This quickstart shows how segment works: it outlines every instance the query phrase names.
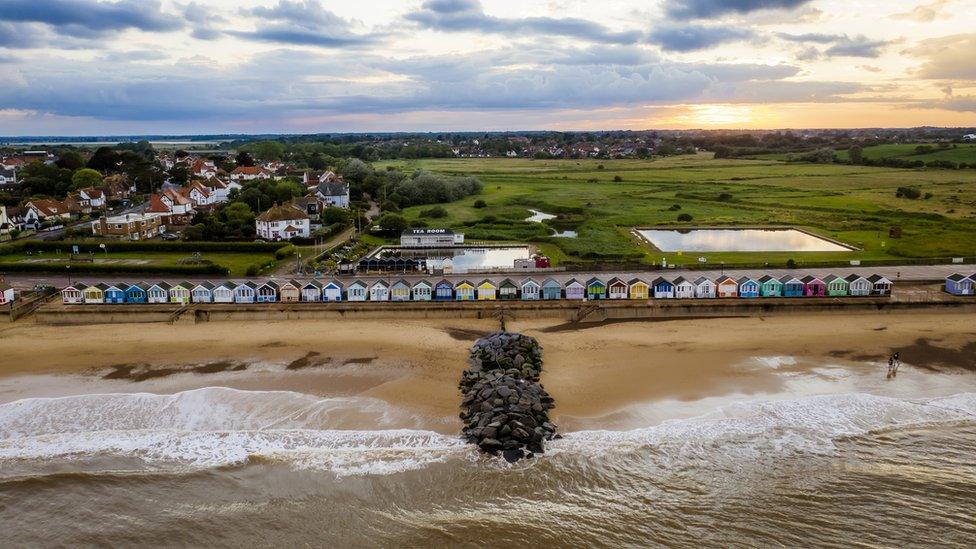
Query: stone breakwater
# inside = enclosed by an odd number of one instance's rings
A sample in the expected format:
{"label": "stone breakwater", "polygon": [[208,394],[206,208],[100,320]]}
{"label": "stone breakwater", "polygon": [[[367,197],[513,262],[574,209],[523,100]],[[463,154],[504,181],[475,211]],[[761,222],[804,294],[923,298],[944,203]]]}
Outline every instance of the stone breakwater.
{"label": "stone breakwater", "polygon": [[560,437],[556,432],[556,426],[549,421],[548,411],[554,407],[554,401],[539,381],[542,369],[542,348],[535,339],[521,334],[498,332],[476,342],[470,351],[469,368],[462,375],[459,387],[465,395],[461,403],[462,435],[469,443],[476,444],[485,453],[497,456],[500,451],[505,459],[512,462],[544,452],[544,441]]}

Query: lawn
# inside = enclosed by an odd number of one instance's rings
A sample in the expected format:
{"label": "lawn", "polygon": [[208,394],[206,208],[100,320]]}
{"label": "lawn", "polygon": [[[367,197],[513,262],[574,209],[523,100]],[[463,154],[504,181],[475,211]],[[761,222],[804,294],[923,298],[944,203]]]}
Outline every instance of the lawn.
{"label": "lawn", "polygon": [[[447,218],[423,220],[431,227],[450,227],[465,232],[470,240],[533,241],[556,262],[619,261],[689,264],[704,256],[711,264],[784,264],[789,258],[801,263],[885,260],[976,255],[976,172],[965,170],[912,170],[858,166],[804,164],[755,159],[714,159],[708,154],[652,160],[428,159],[381,162],[378,166],[394,165],[406,170],[425,169],[443,173],[475,175],[486,185],[482,194],[445,205]],[[791,225],[857,246],[859,251],[823,253],[750,253],[664,254],[632,238],[632,227],[656,225],[700,226]],[[914,186],[930,198],[913,200],[895,197],[900,186]],[[531,208],[559,216],[543,224],[525,222]],[[549,237],[552,229],[578,231],[576,239]],[[408,220],[417,220],[427,205],[403,210]],[[902,238],[888,238],[889,227],[902,227]],[[678,214],[691,214],[693,222],[678,223]],[[474,208],[477,198],[487,202],[486,208]]]}
{"label": "lawn", "polygon": [[[924,162],[939,160],[945,160],[969,164],[976,163],[976,144],[963,143],[961,144],[952,144],[946,149],[939,149],[938,144],[928,144],[935,149],[931,152],[919,154],[916,149],[920,144],[888,144],[872,146],[864,148],[862,153],[864,158],[876,160],[887,158],[900,158],[908,160],[920,160]],[[758,160],[769,160],[786,161],[788,153],[772,153],[749,157]],[[836,151],[837,158],[843,161],[849,161],[849,152],[846,148]]]}
{"label": "lawn", "polygon": [[[111,252],[107,254],[103,253],[92,256],[98,263],[115,263],[162,266],[166,267],[179,265],[181,260],[190,256],[190,253],[174,252],[142,251],[136,252]],[[256,264],[265,264],[270,261],[275,262],[274,253],[255,253],[207,252],[201,254],[201,258],[226,267],[230,270],[231,276],[244,276],[249,266]],[[51,261],[53,271],[57,265],[59,271],[63,262],[50,260],[64,259],[66,255],[49,252],[44,253],[36,253],[29,257],[24,253],[5,255],[0,255],[0,271],[3,271],[3,263],[41,262],[45,260]],[[153,275],[146,275],[147,278],[153,278]],[[104,277],[111,278],[107,273]]]}

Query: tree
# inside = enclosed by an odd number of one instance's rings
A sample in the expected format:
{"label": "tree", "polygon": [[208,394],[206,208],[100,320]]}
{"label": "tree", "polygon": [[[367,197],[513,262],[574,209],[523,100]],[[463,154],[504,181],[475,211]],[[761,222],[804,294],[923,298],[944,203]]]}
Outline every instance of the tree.
{"label": "tree", "polygon": [[236,164],[238,166],[249,167],[255,165],[255,162],[251,154],[244,150],[238,152],[235,158]]}
{"label": "tree", "polygon": [[474,202],[473,206],[474,208],[479,209],[487,207],[487,202],[481,199],[479,199]]}
{"label": "tree", "polygon": [[241,148],[250,154],[255,158],[264,162],[280,160],[284,156],[286,149],[284,145],[277,141],[267,140],[250,144]]}
{"label": "tree", "polygon": [[99,187],[102,183],[102,174],[96,170],[88,168],[84,168],[76,171],[72,176],[72,183],[71,187],[75,190],[92,187]]}
{"label": "tree", "polygon": [[345,224],[350,222],[351,216],[350,212],[346,209],[334,207],[327,207],[322,212],[321,217],[323,225],[331,225],[339,223]]}
{"label": "tree", "polygon": [[88,162],[87,167],[97,170],[104,171],[109,171],[118,169],[118,164],[121,160],[120,156],[113,148],[104,146],[98,148]]}
{"label": "tree", "polygon": [[85,161],[81,154],[73,150],[65,150],[60,153],[58,160],[55,163],[58,167],[68,169],[73,171],[85,167]]}
{"label": "tree", "polygon": [[400,215],[391,213],[386,213],[381,216],[377,222],[378,226],[384,231],[391,232],[401,232],[408,228],[408,223],[404,217]]}
{"label": "tree", "polygon": [[184,185],[189,182],[190,176],[189,168],[186,162],[176,162],[168,173],[170,182],[180,185]]}
{"label": "tree", "polygon": [[863,150],[861,146],[856,144],[850,147],[849,152],[850,162],[853,164],[859,164],[863,162]]}
{"label": "tree", "polygon": [[690,214],[686,213],[682,213],[677,216],[677,221],[682,222],[689,222],[693,220],[693,216]]}

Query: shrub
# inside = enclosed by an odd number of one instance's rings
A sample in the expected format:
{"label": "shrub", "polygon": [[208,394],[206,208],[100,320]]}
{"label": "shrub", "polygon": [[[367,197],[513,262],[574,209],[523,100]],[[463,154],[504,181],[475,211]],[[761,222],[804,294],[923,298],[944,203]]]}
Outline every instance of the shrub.
{"label": "shrub", "polygon": [[229,275],[229,269],[223,266],[215,264],[187,265],[155,265],[87,263],[70,263],[70,269],[66,269],[64,264],[28,263],[0,263],[0,271],[9,272],[50,273],[50,272],[65,273],[69,271],[73,273],[114,274],[163,274],[186,275]]}
{"label": "shrub", "polygon": [[934,196],[933,193],[929,192],[926,192],[923,197],[925,200],[929,200],[930,199]]}
{"label": "shrub", "polygon": [[599,164],[597,167],[598,170],[602,170],[606,168],[604,166],[603,164]]}
{"label": "shrub", "polygon": [[689,222],[693,220],[693,216],[687,213],[683,213],[678,215],[677,220],[680,222]]}
{"label": "shrub", "polygon": [[75,240],[53,241],[29,240],[18,243],[9,253],[14,253],[18,251],[50,251],[61,250],[65,252],[70,251],[73,246],[78,246],[81,253],[96,252],[101,252],[100,244],[104,244],[109,252],[129,251],[136,252],[141,251],[184,252],[188,253],[199,252],[260,253],[272,253],[283,247],[287,246],[288,242],[196,242],[162,241],[93,240]]}
{"label": "shrub", "polygon": [[622,182],[623,180],[621,176],[620,175],[616,175],[613,177],[613,181],[616,182]]}
{"label": "shrub", "polygon": [[717,200],[723,202],[728,202],[732,200],[734,196],[730,193],[724,192],[718,195]]}
{"label": "shrub", "polygon": [[671,211],[677,211],[681,210],[681,205],[679,204],[674,204],[668,209]]}
{"label": "shrub", "polygon": [[791,269],[796,268],[797,265],[795,260],[791,258],[787,260],[786,264],[787,268]]}
{"label": "shrub", "polygon": [[479,209],[487,207],[487,203],[483,200],[479,199],[474,202],[473,207],[477,209]]}
{"label": "shrub", "polygon": [[441,206],[437,206],[424,210],[419,213],[420,217],[431,218],[437,219],[447,217],[448,213],[446,209]]}
{"label": "shrub", "polygon": [[428,223],[420,219],[415,219],[417,220],[412,220],[410,223],[410,227],[415,228],[423,228],[428,227]]}
{"label": "shrub", "polygon": [[919,189],[912,187],[899,187],[896,191],[896,197],[900,198],[913,199],[917,199],[921,197],[921,193]]}
{"label": "shrub", "polygon": [[289,244],[275,251],[275,260],[281,260],[293,255],[296,253],[297,249],[294,244]]}

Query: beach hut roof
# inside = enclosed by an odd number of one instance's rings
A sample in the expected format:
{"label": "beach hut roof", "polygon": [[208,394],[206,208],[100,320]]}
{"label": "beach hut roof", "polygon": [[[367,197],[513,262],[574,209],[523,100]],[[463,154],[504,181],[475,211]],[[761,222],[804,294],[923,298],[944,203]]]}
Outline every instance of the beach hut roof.
{"label": "beach hut roof", "polygon": [[738,284],[738,281],[734,278],[728,275],[727,275],[720,277],[717,281],[718,284],[721,285],[725,283],[731,282],[732,283]]}
{"label": "beach hut roof", "polygon": [[682,276],[679,276],[673,280],[673,282],[675,286],[691,282]]}
{"label": "beach hut roof", "polygon": [[432,287],[431,283],[426,280],[419,280],[412,286],[415,288],[420,286],[424,286],[430,288]]}
{"label": "beach hut roof", "polygon": [[154,286],[167,291],[173,287],[165,281],[160,281],[162,282],[158,282],[153,285]]}
{"label": "beach hut roof", "polygon": [[823,282],[828,283],[832,283],[839,280],[844,280],[838,276],[833,274],[829,274],[823,278]]}
{"label": "beach hut roof", "polygon": [[232,290],[236,288],[236,284],[232,282],[228,281],[225,281],[217,286],[216,288],[223,288]]}
{"label": "beach hut roof", "polygon": [[373,287],[380,286],[388,288],[389,284],[385,281],[381,279],[376,281],[370,286]]}
{"label": "beach hut roof", "polygon": [[131,283],[126,286],[127,291],[128,290],[134,288],[144,291],[148,289],[148,285],[144,282],[137,282],[135,283]]}
{"label": "beach hut roof", "polygon": [[494,282],[489,279],[484,279],[479,283],[479,287],[484,287],[489,286],[495,288],[497,287]]}
{"label": "beach hut roof", "polygon": [[552,278],[548,278],[543,282],[542,286],[545,287],[561,287],[561,284],[559,282]]}
{"label": "beach hut roof", "polygon": [[308,288],[320,289],[323,287],[321,283],[316,280],[311,280],[307,282],[302,286],[302,289],[310,289]]}
{"label": "beach hut roof", "polygon": [[658,277],[653,280],[653,286],[657,287],[658,286],[663,285],[661,284],[673,285],[670,281],[662,277]]}
{"label": "beach hut roof", "polygon": [[807,275],[800,280],[806,284],[807,284],[815,282],[822,282],[824,281],[819,278],[811,275]]}
{"label": "beach hut roof", "polygon": [[957,273],[955,273],[946,277],[947,279],[952,281],[957,282],[970,278],[965,275]]}
{"label": "beach hut roof", "polygon": [[253,290],[257,290],[258,286],[255,282],[249,281],[247,281],[237,287],[247,287]]}
{"label": "beach hut roof", "polygon": [[786,284],[793,282],[801,282],[800,280],[795,277],[791,275],[788,275],[784,276],[779,279],[781,283]]}
{"label": "beach hut roof", "polygon": [[592,286],[596,285],[605,286],[607,284],[600,279],[596,277],[593,277],[587,281],[587,286]]}
{"label": "beach hut roof", "polygon": [[208,281],[203,281],[205,282],[198,283],[193,289],[199,288],[203,288],[209,290],[213,290],[215,286],[214,284]]}
{"label": "beach hut roof", "polygon": [[860,275],[854,274],[852,274],[844,278],[849,284],[858,280],[867,280],[867,279]]}
{"label": "beach hut roof", "polygon": [[632,286],[638,284],[642,284],[646,286],[647,284],[643,279],[639,278],[634,278],[630,280],[629,279],[628,284]]}
{"label": "beach hut roof", "polygon": [[770,275],[763,275],[759,280],[760,284],[765,284],[770,282],[774,282],[779,283],[779,279]]}
{"label": "beach hut roof", "polygon": [[392,285],[395,287],[405,287],[410,288],[410,284],[405,280],[403,279],[399,279]]}
{"label": "beach hut roof", "polygon": [[446,279],[443,279],[437,283],[435,287],[454,287],[454,284],[450,281]]}
{"label": "beach hut roof", "polygon": [[540,286],[540,284],[534,280],[530,278],[525,280],[522,283],[522,287],[529,286],[529,285]]}
{"label": "beach hut roof", "polygon": [[331,280],[325,284],[318,283],[320,288],[325,289],[325,288],[338,289],[340,290],[343,289],[343,285],[341,281],[335,280]]}
{"label": "beach hut roof", "polygon": [[89,285],[83,283],[79,283],[79,284],[72,286],[65,287],[64,290],[74,289],[78,291],[84,291],[88,286]]}
{"label": "beach hut roof", "polygon": [[868,280],[873,283],[883,282],[890,283],[890,279],[888,279],[888,278],[878,274],[875,274],[869,277],[868,276]]}
{"label": "beach hut roof", "polygon": [[181,288],[188,289],[188,290],[193,288],[193,286],[190,282],[186,281],[183,281],[178,283],[173,286],[175,288]]}
{"label": "beach hut roof", "polygon": [[467,286],[473,288],[474,286],[471,282],[465,279],[459,282],[454,286],[456,287]]}
{"label": "beach hut roof", "polygon": [[743,276],[738,279],[737,282],[740,285],[742,285],[749,282],[758,283],[755,279],[752,278],[747,276]]}
{"label": "beach hut roof", "polygon": [[94,286],[94,287],[104,292],[105,291],[111,287],[107,284],[103,283],[99,283]]}
{"label": "beach hut roof", "polygon": [[584,287],[582,286],[584,285],[574,278],[573,278],[566,282],[565,286],[567,287],[571,286],[575,286]]}
{"label": "beach hut roof", "polygon": [[354,286],[365,288],[367,287],[367,285],[364,281],[360,280],[356,280],[349,284],[350,288]]}
{"label": "beach hut roof", "polygon": [[508,278],[507,278],[498,286],[501,287],[518,288],[518,285],[512,280]]}
{"label": "beach hut roof", "polygon": [[694,284],[697,286],[701,286],[707,284],[714,284],[714,282],[710,279],[706,277],[702,276],[701,276],[696,279],[695,278]]}
{"label": "beach hut roof", "polygon": [[279,289],[279,285],[276,282],[272,281],[267,281],[257,287],[261,288],[266,287],[267,287],[271,288],[277,291]]}

